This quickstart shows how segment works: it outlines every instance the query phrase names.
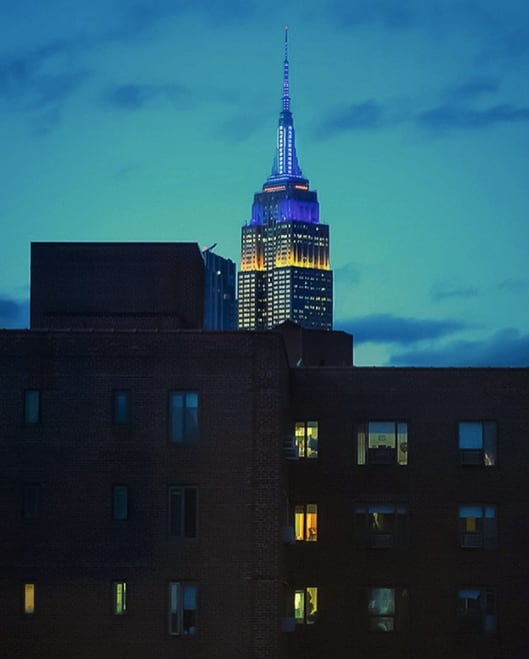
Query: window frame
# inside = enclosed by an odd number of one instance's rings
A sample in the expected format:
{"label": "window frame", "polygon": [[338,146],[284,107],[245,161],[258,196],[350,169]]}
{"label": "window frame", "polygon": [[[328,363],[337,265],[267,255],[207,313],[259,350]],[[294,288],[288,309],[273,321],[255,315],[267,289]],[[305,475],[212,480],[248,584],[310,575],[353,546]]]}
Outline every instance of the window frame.
{"label": "window frame", "polygon": [[[498,426],[496,421],[492,420],[479,420],[465,420],[459,421],[457,427],[458,449],[461,465],[467,467],[483,467],[492,468],[497,466],[498,458]],[[481,434],[479,445],[475,446],[461,446],[465,443],[472,443],[472,439],[470,435],[465,439],[462,435],[462,430],[467,427],[470,433],[470,426],[480,426]]]}
{"label": "window frame", "polygon": [[[168,582],[167,593],[167,608],[168,616],[167,620],[169,636],[181,638],[193,638],[197,636],[198,628],[198,613],[199,603],[198,582],[185,580],[172,580]],[[185,624],[186,612],[194,611],[193,620],[194,624],[189,626],[194,631],[187,631],[187,625]],[[194,592],[191,596],[194,604],[194,608],[186,607],[186,593],[190,593],[192,589]],[[176,625],[174,625],[174,618],[176,615]]]}
{"label": "window frame", "polygon": [[[112,487],[112,519],[115,521],[126,521],[129,519],[130,507],[129,486],[125,484],[114,484]],[[125,495],[124,502],[120,500],[120,493]],[[124,514],[117,514],[122,510]]]}
{"label": "window frame", "polygon": [[[200,396],[198,390],[189,390],[171,389],[168,393],[168,442],[171,444],[194,444],[200,441]],[[187,404],[190,399],[195,399],[197,405]],[[182,410],[180,413],[181,417],[179,421],[176,417],[178,410]],[[175,403],[180,398],[182,402],[181,406]]]}
{"label": "window frame", "polygon": [[[294,505],[294,530],[296,542],[306,542],[313,543],[318,541],[318,503],[299,503]],[[311,520],[316,523],[309,526]],[[309,510],[309,508],[313,508],[313,510]]]}
{"label": "window frame", "polygon": [[[293,589],[292,603],[293,607],[293,616],[297,625],[312,625],[317,622],[319,609],[319,591],[318,586],[298,586]],[[312,611],[308,612],[308,603],[314,605]],[[300,602],[300,606],[296,607],[297,600]]]}
{"label": "window frame", "polygon": [[[368,466],[395,465],[401,467],[409,466],[409,423],[404,420],[375,420],[371,419],[356,424],[356,465],[363,467]],[[379,442],[378,446],[371,446],[372,442]],[[378,435],[378,439],[372,439],[371,435]],[[389,433],[389,426],[393,426],[393,430]],[[379,426],[378,431],[374,426]],[[384,444],[380,444],[383,440]]]}
{"label": "window frame", "polygon": [[[168,537],[171,539],[184,540],[194,540],[198,538],[198,526],[199,494],[197,485],[169,485],[167,492],[168,498],[167,511]],[[177,492],[180,494],[179,513],[179,525],[182,529],[178,533],[174,531],[173,522],[173,502],[172,495]],[[192,533],[190,529],[190,523],[192,526]],[[195,497],[190,497],[192,492]]]}
{"label": "window frame", "polygon": [[[389,549],[406,547],[408,543],[409,507],[407,503],[402,503],[374,501],[370,502],[359,502],[354,507],[354,537],[356,545],[373,549]],[[373,528],[371,517],[378,514],[387,515],[394,515],[390,526],[379,529]]]}
{"label": "window frame", "polygon": [[[131,420],[131,389],[116,388],[112,390],[112,423],[117,428],[121,428],[130,426]],[[119,404],[122,399],[124,402],[124,407],[122,410]]]}
{"label": "window frame", "polygon": [[297,450],[298,457],[302,459],[317,459],[319,456],[319,421],[315,420],[294,421],[294,439]]}
{"label": "window frame", "polygon": [[[489,549],[497,547],[497,506],[490,504],[460,504],[458,508],[459,544],[461,548],[470,550],[481,549]],[[468,528],[469,524],[463,521],[466,520],[475,520],[475,529]],[[474,515],[469,514],[472,508],[478,514]]]}
{"label": "window frame", "polygon": [[[24,616],[32,617],[36,614],[37,608],[37,582],[34,580],[25,580],[23,583],[23,592],[22,609]],[[32,593],[30,599],[28,596],[28,589],[31,589]]]}
{"label": "window frame", "polygon": [[[371,585],[365,589],[365,607],[367,621],[366,626],[368,633],[381,634],[391,634],[405,632],[409,625],[409,592],[406,586],[391,584],[393,585],[385,584],[381,585]],[[391,595],[391,600],[389,610],[384,612],[377,609],[371,604],[375,602],[379,591],[389,591]],[[385,629],[373,626],[377,620],[379,624],[386,624],[391,621],[390,629]]]}
{"label": "window frame", "polygon": [[23,406],[23,422],[24,426],[29,427],[40,425],[42,421],[42,393],[40,389],[29,388],[24,389]]}
{"label": "window frame", "polygon": [[112,614],[115,616],[122,616],[127,615],[127,580],[114,580],[112,583]]}
{"label": "window frame", "polygon": [[[460,635],[487,636],[489,637],[497,634],[497,603],[496,588],[488,586],[469,585],[458,588],[456,593],[457,601],[456,613],[457,617],[457,630]],[[468,601],[474,599],[477,601],[477,607],[468,608]],[[478,592],[477,598],[470,597],[469,594]],[[465,607],[462,606],[463,600],[467,602]],[[468,613],[461,613],[464,609]],[[466,597],[462,597],[465,593]]]}

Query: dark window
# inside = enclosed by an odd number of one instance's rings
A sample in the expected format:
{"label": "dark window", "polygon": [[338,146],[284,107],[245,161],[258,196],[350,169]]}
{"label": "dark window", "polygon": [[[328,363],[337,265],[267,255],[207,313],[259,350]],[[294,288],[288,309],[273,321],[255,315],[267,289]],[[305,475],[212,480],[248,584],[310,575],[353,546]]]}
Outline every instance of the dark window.
{"label": "dark window", "polygon": [[169,488],[169,534],[172,537],[187,538],[195,538],[197,534],[197,488],[185,486],[173,486]]}
{"label": "dark window", "polygon": [[459,520],[460,542],[461,547],[468,549],[490,548],[496,546],[496,507],[488,505],[459,506]]}
{"label": "dark window", "polygon": [[357,464],[361,465],[370,464],[389,464],[408,465],[408,433],[407,422],[377,422],[362,423],[357,430]]}
{"label": "dark window", "polygon": [[370,587],[367,592],[367,603],[368,625],[369,631],[384,633],[401,631],[407,627],[408,617],[408,592],[406,588],[398,587]]}
{"label": "dark window", "polygon": [[386,504],[368,504],[364,505],[356,505],[355,510],[354,535],[356,544],[372,548],[385,549],[404,546],[407,542],[408,522],[409,514],[408,507],[404,505]]}
{"label": "dark window", "polygon": [[115,390],[113,393],[113,422],[117,425],[127,425],[130,421],[130,391],[126,390]]}
{"label": "dark window", "polygon": [[459,423],[458,432],[458,443],[459,445],[461,464],[471,466],[484,466],[488,467],[495,466],[497,461],[496,448],[496,422],[480,422],[463,422]]}
{"label": "dark window", "polygon": [[34,483],[27,483],[23,485],[22,494],[22,515],[24,519],[30,520],[39,519],[40,515],[40,510],[41,488],[40,484]]}
{"label": "dark window", "polygon": [[180,392],[172,391],[169,396],[169,440],[174,443],[193,442],[199,440],[198,423],[198,392]]}
{"label": "dark window", "polygon": [[114,615],[125,615],[127,611],[127,581],[115,581],[112,585],[112,607]]}
{"label": "dark window", "polygon": [[128,511],[129,505],[128,486],[124,485],[113,485],[113,519],[118,520],[124,520],[128,519],[129,509]]}
{"label": "dark window", "polygon": [[169,582],[168,587],[168,634],[174,636],[195,636],[197,632],[197,584],[188,582]]}
{"label": "dark window", "polygon": [[494,589],[472,586],[458,590],[458,604],[457,608],[458,624],[458,630],[463,633],[478,634],[494,634],[496,631],[496,599]]}
{"label": "dark window", "polygon": [[40,422],[40,390],[26,390],[24,393],[24,423],[27,425],[34,425]]}

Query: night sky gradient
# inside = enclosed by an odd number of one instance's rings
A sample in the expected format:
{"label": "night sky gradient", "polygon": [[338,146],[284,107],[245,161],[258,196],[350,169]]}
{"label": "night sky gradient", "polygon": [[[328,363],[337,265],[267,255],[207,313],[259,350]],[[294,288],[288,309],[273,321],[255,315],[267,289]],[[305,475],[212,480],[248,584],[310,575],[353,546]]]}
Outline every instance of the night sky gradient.
{"label": "night sky gradient", "polygon": [[196,241],[203,245],[218,243],[218,253],[239,262],[241,225],[250,218],[252,199],[271,171],[282,89],[283,25],[289,24],[290,88],[300,166],[318,193],[322,220],[331,226],[331,260],[335,275],[335,327],[355,334],[357,365],[529,365],[529,4],[524,0],[289,0],[263,3],[250,0],[123,0],[74,3],[69,0],[0,0],[0,327],[25,327],[28,321],[29,246],[31,241]]}

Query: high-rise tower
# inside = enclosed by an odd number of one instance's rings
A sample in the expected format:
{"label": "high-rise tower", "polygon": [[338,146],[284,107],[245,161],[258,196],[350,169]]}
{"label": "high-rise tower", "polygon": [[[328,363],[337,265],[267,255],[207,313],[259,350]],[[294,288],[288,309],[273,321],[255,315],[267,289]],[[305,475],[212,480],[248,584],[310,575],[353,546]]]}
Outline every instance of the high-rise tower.
{"label": "high-rise tower", "polygon": [[260,192],[255,193],[251,219],[242,227],[241,266],[238,278],[238,324],[240,329],[269,329],[288,319],[310,329],[332,329],[333,285],[329,259],[329,226],[319,222],[319,205],[316,191],[310,190],[308,179],[304,178],[297,159],[293,118],[290,109],[288,48],[288,31],[285,27],[285,51],[283,67],[283,85],[282,104],[277,131],[276,153],[271,173]]}

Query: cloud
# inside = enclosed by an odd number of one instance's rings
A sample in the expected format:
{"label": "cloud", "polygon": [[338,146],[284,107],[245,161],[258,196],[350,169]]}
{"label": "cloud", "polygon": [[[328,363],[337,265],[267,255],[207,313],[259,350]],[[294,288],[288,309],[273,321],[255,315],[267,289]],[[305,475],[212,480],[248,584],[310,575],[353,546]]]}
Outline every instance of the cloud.
{"label": "cloud", "polygon": [[462,288],[452,287],[443,284],[433,285],[431,292],[431,299],[436,302],[451,298],[461,298],[465,299],[478,296],[478,289],[473,287],[466,287]]}
{"label": "cloud", "polygon": [[442,347],[431,349],[417,349],[391,354],[390,364],[394,366],[475,366],[506,367],[529,366],[529,334],[522,335],[516,329],[503,329],[485,340],[463,340],[453,341]]}
{"label": "cloud", "polygon": [[354,263],[348,263],[340,267],[334,269],[334,276],[336,283],[340,284],[349,285],[354,285],[358,284],[361,279],[359,269]]}
{"label": "cloud", "polygon": [[28,319],[28,301],[16,300],[4,295],[0,295],[0,328],[23,328],[27,327]]}
{"label": "cloud", "polygon": [[529,283],[526,281],[518,279],[507,279],[497,284],[501,291],[517,293],[527,290],[529,287]]}
{"label": "cloud", "polygon": [[506,104],[493,106],[485,109],[474,109],[456,105],[446,104],[419,113],[416,120],[419,126],[435,131],[444,132],[449,130],[472,129],[484,128],[503,123],[512,123],[529,122],[529,107],[516,107]]}
{"label": "cloud", "polygon": [[454,86],[449,89],[447,94],[452,100],[463,101],[467,101],[486,94],[493,94],[499,91],[500,87],[500,83],[499,79],[490,77],[480,77],[468,80],[465,82]]}
{"label": "cloud", "polygon": [[441,320],[408,318],[395,316],[391,314],[373,314],[365,317],[339,320],[336,321],[336,328],[353,334],[356,344],[367,343],[392,343],[404,345],[412,344],[425,340],[440,339],[467,328],[466,324],[460,321]]}
{"label": "cloud", "polygon": [[321,121],[315,132],[317,137],[323,138],[328,137],[345,132],[359,130],[374,130],[380,128],[383,122],[383,107],[371,99],[361,103],[352,105],[330,114]]}
{"label": "cloud", "polygon": [[169,101],[174,103],[179,101],[189,95],[189,91],[183,87],[175,84],[135,84],[131,83],[118,85],[107,89],[102,96],[102,100],[104,104],[123,110],[138,110],[151,103],[160,99]]}
{"label": "cloud", "polygon": [[331,12],[339,21],[341,25],[346,27],[355,26],[361,26],[372,23],[382,25],[388,28],[401,30],[413,26],[417,17],[413,7],[413,3],[408,0],[401,0],[397,3],[392,0],[356,0],[352,2],[348,0],[334,0]]}

